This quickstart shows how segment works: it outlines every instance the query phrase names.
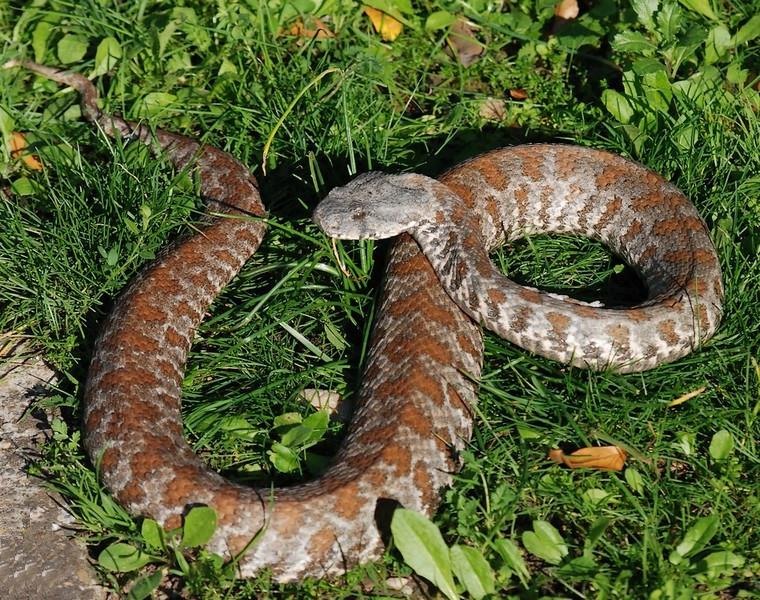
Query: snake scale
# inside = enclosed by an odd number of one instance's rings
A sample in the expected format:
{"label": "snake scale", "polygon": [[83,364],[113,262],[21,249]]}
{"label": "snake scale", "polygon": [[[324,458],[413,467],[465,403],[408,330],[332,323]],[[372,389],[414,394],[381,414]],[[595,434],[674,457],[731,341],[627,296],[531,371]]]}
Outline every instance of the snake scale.
{"label": "snake scale", "polygon": [[[416,175],[366,174],[331,192],[315,213],[315,219],[330,236],[351,238],[398,236],[390,248],[376,323],[353,418],[343,444],[326,472],[315,480],[288,488],[255,489],[231,483],[205,466],[183,438],[180,401],[185,362],[196,329],[214,298],[256,251],[265,233],[264,212],[254,176],[229,154],[188,138],[100,113],[95,89],[85,77],[24,61],[11,61],[5,67],[22,66],[80,91],[84,115],[110,135],[137,139],[160,150],[178,168],[192,168],[199,175],[202,195],[218,215],[194,235],[175,242],[142,270],[119,296],[96,341],[84,395],[85,445],[107,488],[131,513],[153,517],[166,527],[177,527],[189,505],[207,504],[217,511],[220,524],[208,548],[228,556],[242,551],[254,536],[258,536],[239,562],[241,577],[268,567],[279,582],[338,574],[350,566],[376,558],[384,548],[384,527],[394,507],[400,505],[430,514],[437,508],[439,489],[449,484],[458,465],[457,454],[469,440],[482,360],[481,323],[532,352],[579,366],[622,371],[644,370],[685,355],[713,334],[720,320],[723,291],[719,264],[706,227],[691,203],[672,185],[644,167],[606,152],[564,145],[527,145],[493,151],[460,164],[436,180]],[[607,309],[517,285],[493,269],[487,251],[521,236],[543,232],[572,233],[602,240],[639,272],[648,289],[648,298],[638,306]]]}

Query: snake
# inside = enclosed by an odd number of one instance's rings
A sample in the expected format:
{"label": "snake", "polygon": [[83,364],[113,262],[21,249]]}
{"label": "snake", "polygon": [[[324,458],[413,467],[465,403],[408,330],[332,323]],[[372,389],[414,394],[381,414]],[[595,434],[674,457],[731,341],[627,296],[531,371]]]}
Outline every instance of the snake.
{"label": "snake", "polygon": [[[79,91],[83,116],[110,136],[146,143],[177,167],[195,173],[212,217],[192,234],[169,243],[119,294],[95,342],[83,396],[84,445],[105,487],[129,513],[152,518],[168,529],[179,527],[190,506],[205,505],[214,508],[219,522],[207,549],[236,560],[238,577],[251,577],[266,569],[279,582],[339,575],[355,565],[378,559],[388,545],[390,518],[399,506],[431,516],[440,504],[440,491],[451,484],[471,435],[483,360],[483,326],[529,351],[577,367],[624,372],[642,371],[676,359],[700,347],[716,330],[721,320],[723,289],[720,265],[706,225],[691,202],[676,187],[645,167],[607,151],[562,144],[528,144],[494,150],[467,160],[434,179],[416,174],[366,173],[330,192],[314,211],[314,220],[330,237],[348,239],[392,237],[368,353],[351,420],[341,447],[321,476],[292,486],[256,488],[229,481],[207,466],[183,437],[181,390],[185,365],[195,332],[214,299],[257,250],[265,236],[266,216],[256,180],[247,167],[224,151],[191,138],[101,112],[94,86],[85,76],[18,59],[4,66],[21,66]],[[488,253],[521,237],[544,233],[574,234],[600,240],[636,270],[647,289],[647,298],[633,306],[605,307],[516,284],[494,267]]]}

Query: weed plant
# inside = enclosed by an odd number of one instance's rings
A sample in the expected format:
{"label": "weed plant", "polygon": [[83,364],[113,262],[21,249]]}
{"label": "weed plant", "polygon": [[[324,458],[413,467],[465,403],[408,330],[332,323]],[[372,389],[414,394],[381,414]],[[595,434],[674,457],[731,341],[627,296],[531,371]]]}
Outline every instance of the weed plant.
{"label": "weed plant", "polygon": [[[384,40],[355,0],[141,0],[133,3],[90,0],[11,1],[0,6],[0,63],[19,56],[93,75],[105,110],[200,138],[236,155],[258,175],[272,225],[262,248],[219,298],[196,336],[184,383],[183,410],[188,439],[209,464],[238,481],[291,483],[318,471],[339,442],[343,426],[331,422],[326,432],[301,394],[306,389],[330,390],[350,399],[360,376],[382,270],[384,244],[341,243],[342,272],[328,242],[309,221],[309,212],[327,191],[369,168],[435,174],[465,158],[499,146],[542,141],[570,142],[606,149],[634,158],[671,180],[691,198],[707,222],[721,258],[726,286],[725,320],[716,337],[691,356],[643,374],[590,373],[536,357],[489,335],[474,438],[434,523],[447,545],[477,549],[491,575],[493,598],[747,598],[760,596],[758,414],[760,410],[760,133],[758,89],[760,22],[757,0],[718,4],[703,0],[606,0],[582,5],[578,19],[556,18],[554,0],[508,2],[375,0],[366,3],[396,18],[404,30],[393,40]],[[101,488],[81,448],[78,412],[92,341],[117,292],[168,239],[194,230],[204,210],[191,177],[174,171],[144,148],[108,139],[82,120],[74,93],[18,69],[0,72],[0,326],[6,344],[22,340],[60,370],[61,382],[45,406],[66,409],[37,468],[67,499],[95,556],[115,541],[170,556],[127,573],[101,560],[104,580],[139,597],[171,571],[164,590],[199,598],[293,597],[338,598],[398,597],[393,578],[413,572],[397,549],[337,580],[278,586],[266,575],[236,583],[201,551],[178,558],[172,544],[152,546],[144,522],[130,518]],[[539,237],[515,244],[494,256],[505,271],[526,283],[577,296],[605,297],[626,272],[601,246],[575,238]],[[547,449],[612,444],[630,454],[625,473],[565,470],[546,460]],[[482,51],[468,67],[461,64],[451,28],[462,17]],[[45,168],[37,171],[10,150],[13,133],[20,133]],[[295,422],[316,431],[307,444],[289,446],[283,432]],[[478,588],[459,582],[452,593],[479,596]],[[334,36],[316,35],[317,18]]]}

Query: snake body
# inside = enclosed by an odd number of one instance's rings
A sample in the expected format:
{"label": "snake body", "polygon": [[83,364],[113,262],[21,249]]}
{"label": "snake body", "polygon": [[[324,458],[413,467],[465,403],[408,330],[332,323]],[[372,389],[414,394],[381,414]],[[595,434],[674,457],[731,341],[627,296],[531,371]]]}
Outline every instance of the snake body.
{"label": "snake body", "polygon": [[[684,356],[714,334],[721,318],[723,291],[720,266],[707,229],[692,203],[673,185],[639,164],[606,152],[575,146],[536,144],[493,151],[459,165],[439,181],[416,174],[392,175],[368,172],[342,188],[334,189],[315,211],[314,219],[329,236],[348,239],[385,238],[410,232],[428,258],[447,292],[465,313],[504,338],[534,353],[579,367],[622,372],[642,371]],[[615,309],[600,307],[518,285],[500,273],[489,260],[489,252],[520,237],[545,233],[581,235],[601,241],[636,269],[649,291],[646,300],[637,306]]]}
{"label": "snake body", "polygon": [[[85,77],[27,62],[13,62],[81,91],[84,115],[110,135],[122,135],[159,148],[179,168],[193,168],[200,177],[202,194],[220,215],[194,235],[174,243],[139,273],[120,295],[96,342],[84,395],[85,445],[107,488],[131,513],[153,517],[166,527],[177,527],[189,505],[206,504],[217,510],[219,525],[208,549],[228,556],[238,554],[256,537],[238,563],[240,576],[249,576],[267,567],[278,581],[337,574],[354,565],[374,559],[382,552],[389,515],[399,505],[430,514],[437,508],[439,490],[450,483],[459,452],[469,440],[482,360],[482,340],[478,323],[494,316],[517,343],[554,358],[593,367],[644,368],[686,353],[712,334],[720,318],[721,280],[718,264],[704,224],[680,192],[649,171],[610,154],[566,146],[524,146],[484,155],[452,169],[437,182],[418,176],[366,176],[333,193],[315,217],[333,234],[327,214],[348,197],[389,192],[391,206],[397,197],[453,201],[411,211],[459,221],[462,235],[435,233],[428,218],[392,232],[411,231],[398,236],[390,249],[376,323],[352,422],[343,444],[326,472],[316,480],[288,488],[254,489],[229,482],[203,464],[183,438],[180,403],[184,366],[194,333],[209,305],[258,247],[264,234],[263,209],[255,179],[241,163],[222,151],[176,134],[148,128],[98,111],[94,88]],[[651,295],[642,307],[609,312],[510,284],[505,290],[487,288],[482,301],[477,276],[497,277],[480,257],[470,264],[450,254],[475,242],[486,249],[524,234],[544,230],[574,232],[603,239],[641,271]],[[605,320],[591,347],[571,341],[599,317]],[[338,220],[360,223],[360,237],[366,236],[365,207]],[[419,250],[433,245],[429,261]],[[450,297],[456,298],[476,321],[467,316]],[[442,266],[440,279],[430,264]]]}

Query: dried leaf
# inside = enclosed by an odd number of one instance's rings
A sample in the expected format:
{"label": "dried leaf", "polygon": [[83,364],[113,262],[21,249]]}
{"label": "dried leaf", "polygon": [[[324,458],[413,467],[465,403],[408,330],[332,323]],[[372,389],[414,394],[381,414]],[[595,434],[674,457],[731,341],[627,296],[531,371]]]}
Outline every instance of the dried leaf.
{"label": "dried leaf", "polygon": [[351,415],[352,409],[351,403],[342,399],[340,395],[336,392],[311,388],[307,388],[300,391],[299,398],[309,403],[318,411],[325,411],[333,418],[339,421],[348,421]]}
{"label": "dried leaf", "polygon": [[509,89],[509,94],[512,99],[517,100],[524,100],[528,98],[528,92],[522,88],[515,88],[510,90]]}
{"label": "dried leaf", "polygon": [[579,8],[577,0],[561,0],[555,7],[554,12],[555,16],[565,20],[572,20],[578,17],[579,12]]}
{"label": "dried leaf", "polygon": [[504,100],[496,98],[487,98],[480,104],[479,111],[479,115],[483,118],[494,121],[499,121],[503,120],[506,114],[506,106]]}
{"label": "dried leaf", "polygon": [[368,6],[364,6],[363,11],[369,18],[376,32],[378,32],[383,40],[388,41],[393,41],[399,36],[403,29],[403,24],[393,17],[377,9]]}
{"label": "dried leaf", "polygon": [[462,65],[466,67],[475,62],[484,50],[483,45],[479,43],[474,36],[475,30],[473,25],[463,17],[459,17],[451,26],[447,39],[447,43],[452,53]]}
{"label": "dried leaf", "polygon": [[692,391],[682,395],[668,403],[668,407],[674,407],[684,403],[693,398],[703,393],[707,388],[707,386],[703,386]]}
{"label": "dried leaf", "polygon": [[610,470],[619,471],[623,469],[627,458],[626,453],[620,448],[616,446],[603,446],[599,447],[588,447],[579,449],[567,455],[560,449],[551,449],[548,455],[549,459],[558,464],[563,464],[569,468],[573,469],[582,468],[589,468],[599,470]]}
{"label": "dried leaf", "polygon": [[335,33],[325,24],[323,20],[317,17],[308,17],[306,22],[300,18],[295,21],[288,31],[290,35],[304,38],[322,40],[336,37]]}
{"label": "dried leaf", "polygon": [[393,591],[399,592],[405,596],[411,596],[414,592],[413,588],[410,584],[411,577],[392,577],[385,580],[385,584],[387,588]]}
{"label": "dried leaf", "polygon": [[17,132],[13,132],[10,137],[9,142],[9,149],[13,158],[20,158],[29,169],[36,170],[43,170],[43,165],[35,156],[24,151],[28,145],[24,134]]}

